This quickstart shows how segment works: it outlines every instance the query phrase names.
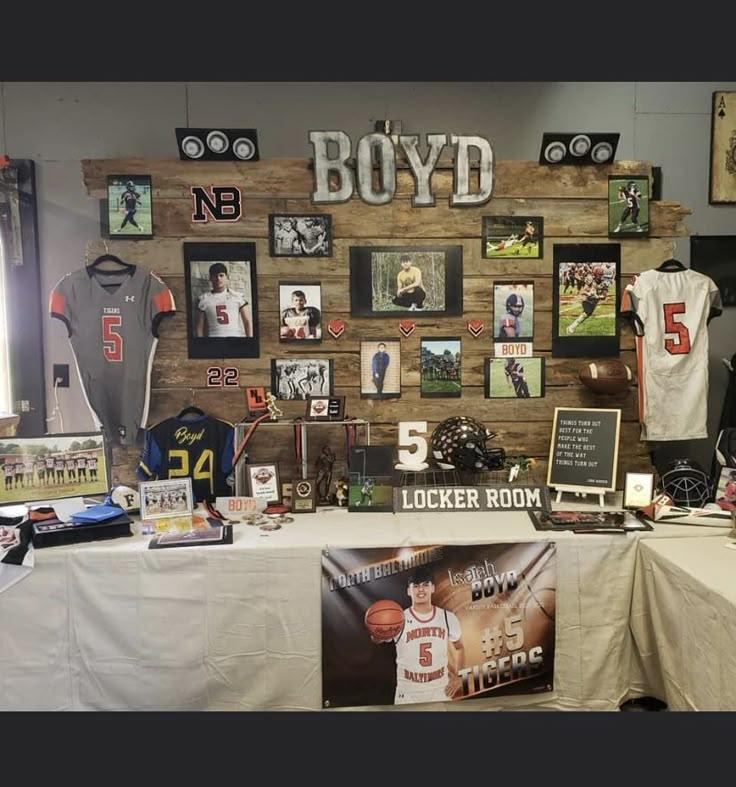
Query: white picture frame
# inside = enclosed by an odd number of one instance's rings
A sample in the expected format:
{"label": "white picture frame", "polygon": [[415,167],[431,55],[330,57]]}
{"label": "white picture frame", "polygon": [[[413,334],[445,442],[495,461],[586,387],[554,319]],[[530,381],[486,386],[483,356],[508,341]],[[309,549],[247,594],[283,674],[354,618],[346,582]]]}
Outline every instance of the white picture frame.
{"label": "white picture frame", "polygon": [[140,505],[140,512],[141,520],[149,520],[192,515],[194,506],[191,477],[143,482],[139,483]]}

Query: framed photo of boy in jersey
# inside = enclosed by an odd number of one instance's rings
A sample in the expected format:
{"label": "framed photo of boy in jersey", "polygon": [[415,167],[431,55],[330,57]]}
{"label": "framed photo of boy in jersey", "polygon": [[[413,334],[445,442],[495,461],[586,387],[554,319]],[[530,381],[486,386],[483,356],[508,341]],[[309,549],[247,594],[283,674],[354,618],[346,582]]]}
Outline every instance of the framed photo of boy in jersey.
{"label": "framed photo of boy in jersey", "polygon": [[553,250],[552,327],[552,357],[613,356],[619,355],[619,324],[620,300],[619,285],[620,263],[620,244],[554,244]]}
{"label": "framed photo of boy in jersey", "polygon": [[271,257],[327,257],[332,256],[332,229],[331,216],[322,214],[269,214],[269,253]]}
{"label": "framed photo of boy in jersey", "polygon": [[506,358],[485,358],[485,388],[484,392],[486,398],[539,398],[545,396],[544,357],[520,358],[508,357]]}
{"label": "framed photo of boy in jersey", "polygon": [[534,281],[494,281],[493,286],[494,310],[494,341],[506,343],[511,342],[529,342],[533,341],[534,323]]}
{"label": "framed photo of boy in jersey", "polygon": [[290,342],[314,343],[322,341],[322,316],[321,287],[320,282],[290,281],[279,281],[279,341],[283,343]]}
{"label": "framed photo of boy in jersey", "polygon": [[420,312],[427,316],[460,316],[463,312],[462,246],[370,246],[366,247],[350,247],[351,316],[382,317]]}
{"label": "framed photo of boy in jersey", "polygon": [[650,233],[649,198],[649,178],[645,175],[635,175],[627,177],[615,176],[608,176],[608,233],[610,238],[647,238]]}
{"label": "framed photo of boy in jersey", "polygon": [[188,351],[189,358],[259,358],[257,281],[256,276],[256,244],[252,242],[184,242],[184,250]]}
{"label": "framed photo of boy in jersey", "polygon": [[109,239],[131,238],[136,240],[153,239],[152,212],[152,192],[151,177],[147,175],[109,175],[107,179],[107,199],[101,201],[102,234]]}

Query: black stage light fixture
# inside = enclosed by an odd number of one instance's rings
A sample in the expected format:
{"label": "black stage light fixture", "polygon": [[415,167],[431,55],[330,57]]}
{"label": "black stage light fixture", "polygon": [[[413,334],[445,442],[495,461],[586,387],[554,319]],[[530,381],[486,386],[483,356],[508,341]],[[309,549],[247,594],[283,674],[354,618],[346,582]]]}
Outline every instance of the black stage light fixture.
{"label": "black stage light fixture", "polygon": [[210,160],[255,161],[259,160],[257,130],[251,129],[175,128],[180,160]]}
{"label": "black stage light fixture", "polygon": [[556,133],[544,132],[539,160],[539,164],[554,165],[558,164],[597,165],[605,165],[613,162],[620,135],[619,133]]}

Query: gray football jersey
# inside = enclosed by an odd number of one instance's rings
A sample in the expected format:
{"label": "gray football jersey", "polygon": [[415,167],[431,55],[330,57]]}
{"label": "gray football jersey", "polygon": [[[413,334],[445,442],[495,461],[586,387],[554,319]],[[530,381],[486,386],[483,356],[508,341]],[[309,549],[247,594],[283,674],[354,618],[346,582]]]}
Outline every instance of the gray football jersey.
{"label": "gray football jersey", "polygon": [[65,275],[51,291],[49,313],[66,324],[82,388],[98,428],[102,428],[109,442],[131,445],[137,443],[138,430],[145,427],[148,413],[151,365],[158,339],[158,326],[162,318],[175,312],[174,296],[164,282],[153,272],[135,265],[130,272],[124,270],[112,272],[86,268]]}

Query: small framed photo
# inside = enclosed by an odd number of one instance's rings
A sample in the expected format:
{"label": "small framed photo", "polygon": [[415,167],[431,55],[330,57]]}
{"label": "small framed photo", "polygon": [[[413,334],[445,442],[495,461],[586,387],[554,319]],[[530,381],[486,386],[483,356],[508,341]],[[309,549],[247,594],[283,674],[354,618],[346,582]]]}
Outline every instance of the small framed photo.
{"label": "small framed photo", "polygon": [[151,177],[147,175],[109,175],[107,179],[107,200],[103,202],[105,210],[103,222],[103,234],[110,239],[130,238],[138,240],[153,239],[152,210],[152,192]]}
{"label": "small framed photo", "polygon": [[519,359],[512,357],[505,358],[486,358],[485,369],[485,398],[539,398],[545,396],[545,359],[541,357]]}
{"label": "small framed photo", "polygon": [[391,337],[360,341],[360,397],[368,399],[376,399],[399,398],[401,394],[401,343],[399,339]]}
{"label": "small framed photo", "polygon": [[258,320],[256,275],[256,244],[252,242],[184,242],[184,249],[188,350],[189,358],[259,358]]}
{"label": "small framed photo", "polygon": [[462,386],[461,373],[461,339],[457,337],[435,337],[420,339],[420,397],[461,397]]}
{"label": "small framed photo", "polygon": [[320,421],[340,421],[344,419],[345,396],[310,396],[307,400],[307,404],[305,417],[307,420]]}
{"label": "small framed photo", "polygon": [[332,231],[331,216],[322,214],[269,214],[269,241],[270,257],[327,257],[332,256]]}
{"label": "small framed photo", "polygon": [[191,478],[179,478],[173,479],[143,482],[139,483],[140,505],[140,516],[142,520],[154,520],[166,517],[185,516],[191,516],[194,507]]}
{"label": "small framed photo", "polygon": [[717,483],[715,501],[722,509],[736,511],[736,468],[728,467],[722,467],[720,473]]}
{"label": "small framed photo", "polygon": [[463,311],[462,262],[462,246],[368,246],[350,248],[351,316],[383,317],[417,311],[429,316],[461,316]]}
{"label": "small framed photo", "polygon": [[318,342],[322,340],[322,320],[321,287],[320,282],[280,281],[279,286],[279,299],[280,319],[279,342],[301,342],[305,341]]}
{"label": "small framed photo", "polygon": [[272,379],[271,390],[277,399],[286,400],[307,399],[311,396],[325,397],[333,395],[333,359],[293,357],[295,358],[271,359],[271,375]]}
{"label": "small framed photo", "polygon": [[482,258],[522,258],[539,259],[543,257],[544,218],[537,216],[483,216]]}
{"label": "small framed photo", "polygon": [[495,281],[493,286],[494,302],[495,338],[499,341],[505,342],[514,341],[532,341],[534,326],[534,281],[525,281],[511,282]]}
{"label": "small framed photo", "polygon": [[654,475],[650,473],[633,473],[627,472],[625,476],[625,484],[623,498],[623,507],[627,509],[634,509],[643,508],[651,503],[653,497],[654,487]]}
{"label": "small framed photo", "polygon": [[316,510],[316,483],[314,479],[306,479],[302,480],[296,479],[292,483],[291,508],[292,513],[314,513]]}
{"label": "small framed photo", "polygon": [[249,495],[257,500],[263,501],[267,504],[276,503],[281,503],[281,487],[278,463],[263,463],[259,464],[249,464],[245,466],[249,491]]}
{"label": "small framed photo", "polygon": [[393,512],[393,488],[394,484],[393,447],[389,445],[375,445],[371,446],[358,444],[350,448],[348,456],[349,479],[348,486],[348,510],[352,512]]}
{"label": "small framed photo", "polygon": [[608,176],[608,225],[609,237],[614,238],[626,237],[633,238],[645,238],[649,236],[650,232],[649,199],[649,176],[634,176],[629,177],[615,176]]}

